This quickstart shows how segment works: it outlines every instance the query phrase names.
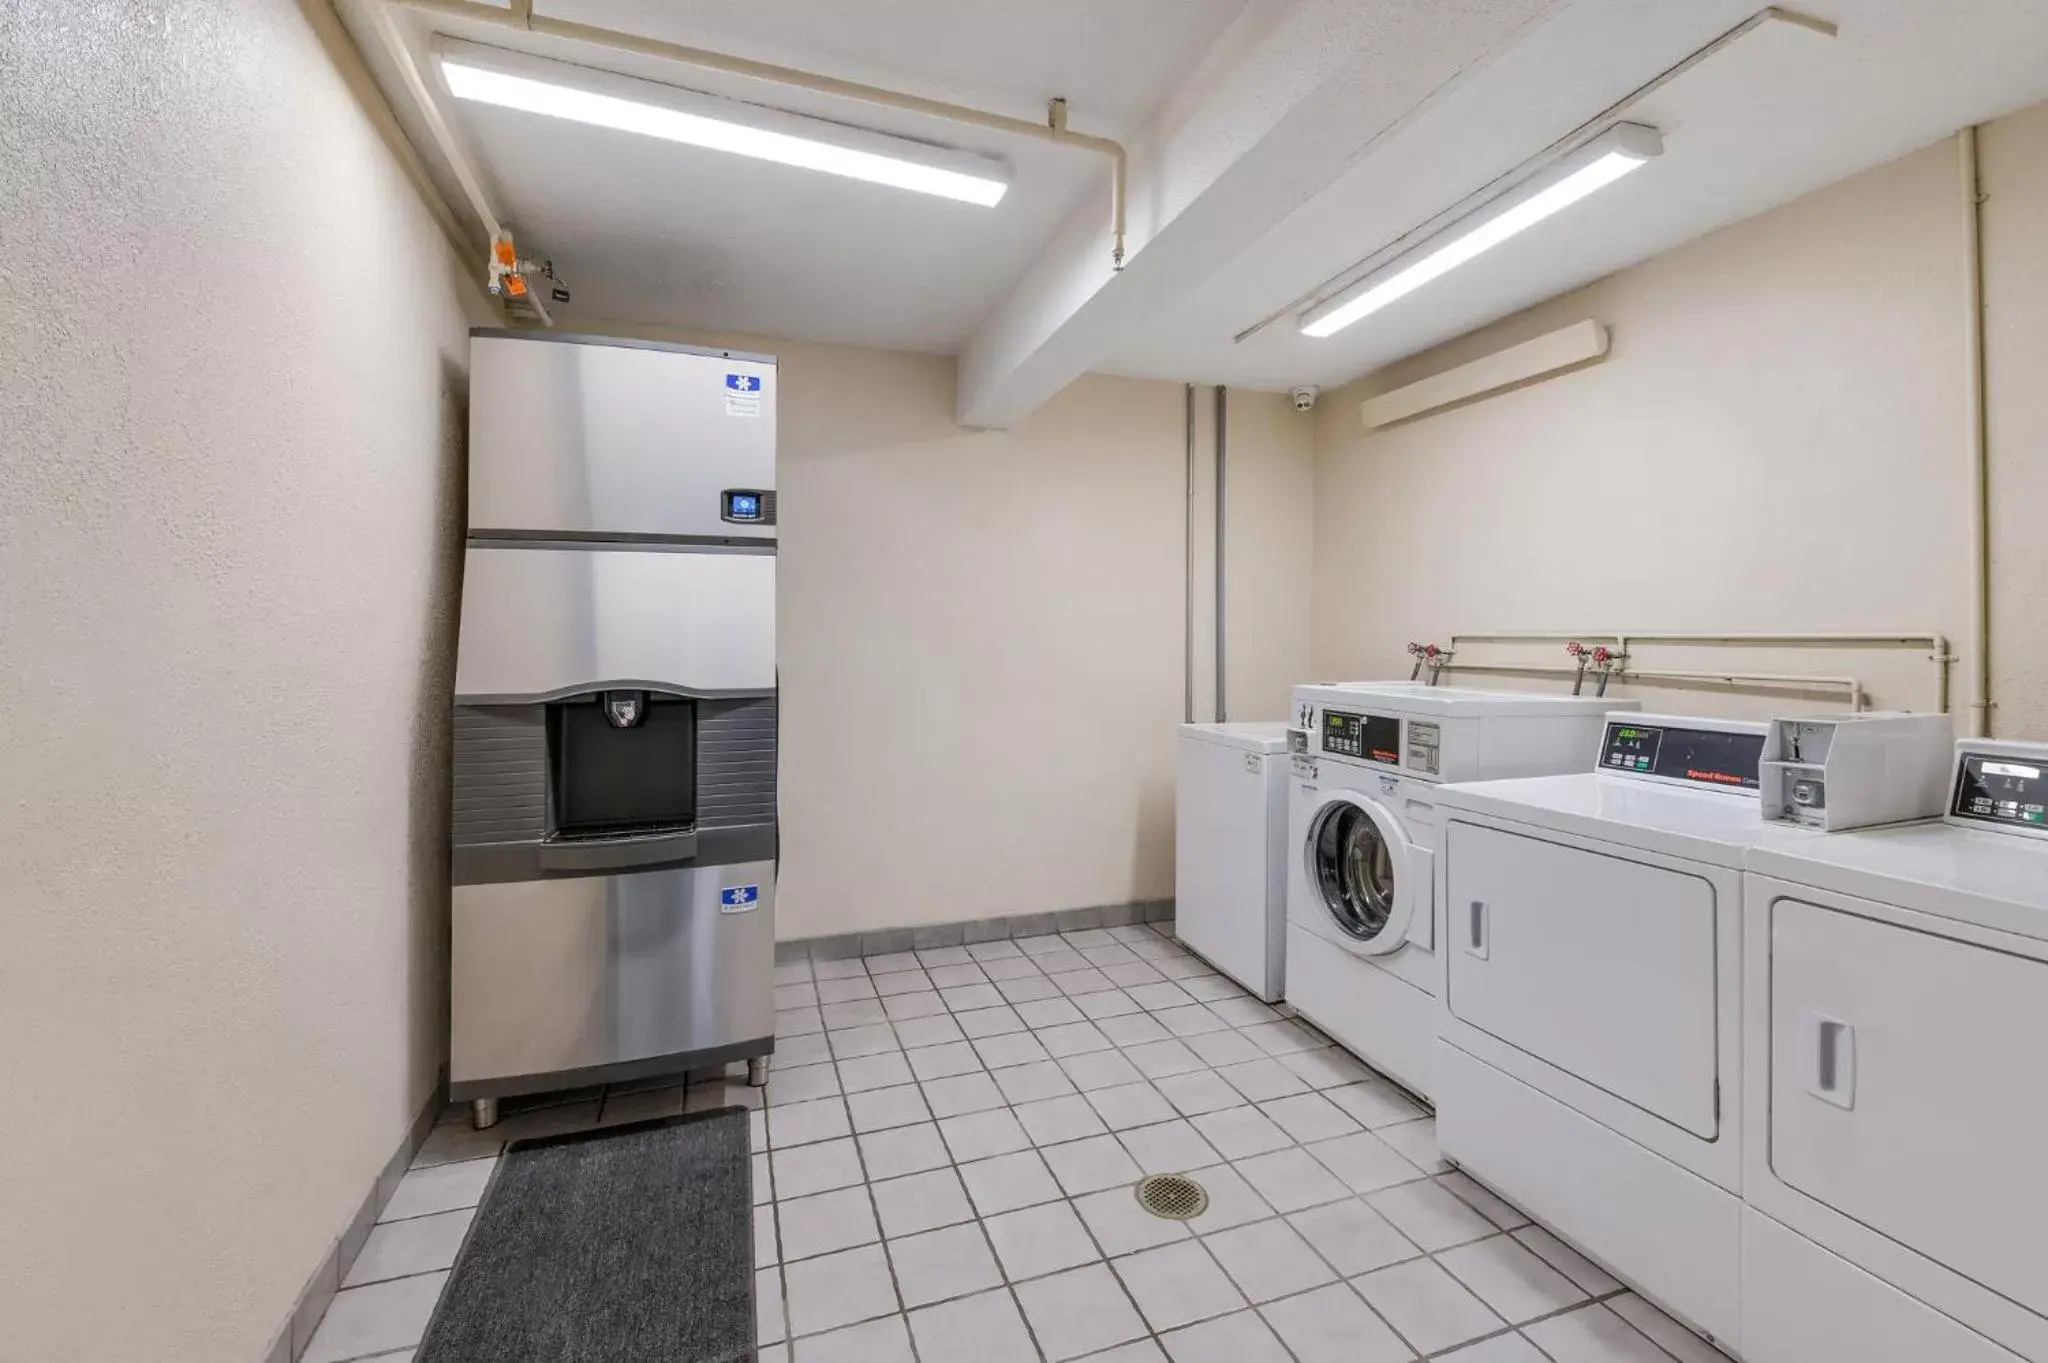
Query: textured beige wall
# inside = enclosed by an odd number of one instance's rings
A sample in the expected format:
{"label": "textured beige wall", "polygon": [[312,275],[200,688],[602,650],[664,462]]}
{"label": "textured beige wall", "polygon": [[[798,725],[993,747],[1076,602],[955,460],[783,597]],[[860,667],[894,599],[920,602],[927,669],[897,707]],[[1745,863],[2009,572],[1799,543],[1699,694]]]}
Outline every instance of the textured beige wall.
{"label": "textured beige wall", "polygon": [[[1969,626],[1968,471],[1964,450],[1962,215],[1955,147],[1945,142],[1719,232],[1326,397],[1317,430],[1314,636],[1319,675],[1406,674],[1405,642],[1461,631],[1623,629],[1700,632],[1942,630],[1962,648]],[[1611,324],[1614,348],[1605,363],[1368,435],[1358,418],[1357,400],[1588,316]],[[1829,650],[1643,655],[1642,664],[1859,675],[1880,704],[1931,710],[1937,699],[1935,672],[1921,655]],[[1826,702],[1826,693],[1760,698],[1701,688],[1639,691],[1650,705],[1682,711],[1764,713]],[[1491,653],[1562,664],[1561,652]],[[2029,322],[2037,339],[2048,322],[2037,305]],[[1468,684],[1526,680],[1459,676]]]}
{"label": "textured beige wall", "polygon": [[2048,103],[1991,124],[1980,137],[1980,171],[1987,196],[1983,218],[1986,321],[1987,424],[1991,464],[1992,633],[1991,666],[1995,700],[1994,731],[2006,736],[2048,739],[2048,380],[2048,207]]}
{"label": "textured beige wall", "polygon": [[[1010,432],[968,431],[955,425],[953,361],[865,348],[575,322],[579,329],[731,346],[777,354],[781,547],[778,621],[782,711],[780,937],[795,938],[1126,902],[1172,894],[1174,733],[1184,710],[1185,446],[1181,385],[1093,376],[1074,384]],[[1233,718],[1277,717],[1307,655],[1308,550],[1299,520],[1312,472],[1311,428],[1278,394],[1231,394],[1229,679]],[[1211,389],[1200,389],[1196,494],[1198,718],[1213,704]]]}
{"label": "textured beige wall", "polygon": [[445,1042],[444,739],[460,517],[457,466],[466,320],[444,240],[297,8],[276,0],[83,6],[35,0],[0,7],[0,802],[0,1357],[11,1363],[235,1363],[256,1359],[432,1090]]}
{"label": "textured beige wall", "polygon": [[953,362],[943,359],[781,344],[779,475],[782,523],[779,631],[783,707],[781,936],[796,937],[1128,901],[1171,894],[1173,728],[1182,715],[1182,420],[1178,385],[1094,378],[1079,381],[1009,433],[963,431],[953,425]]}
{"label": "textured beige wall", "polygon": [[1229,394],[1226,454],[1226,697],[1228,718],[1241,721],[1286,719],[1293,687],[1310,679],[1310,610],[1313,563],[1312,527],[1315,417],[1295,411],[1287,394],[1241,391]]}
{"label": "textured beige wall", "polygon": [[[1309,615],[1312,550],[1309,533],[1314,469],[1314,418],[1294,411],[1285,394],[1233,389],[1227,395],[1225,558],[1226,571],[1224,700],[1227,718],[1235,722],[1284,719],[1292,687],[1309,676]],[[1215,387],[1195,386],[1193,476],[1188,518],[1192,534],[1193,715],[1201,723],[1216,717],[1216,576]]]}

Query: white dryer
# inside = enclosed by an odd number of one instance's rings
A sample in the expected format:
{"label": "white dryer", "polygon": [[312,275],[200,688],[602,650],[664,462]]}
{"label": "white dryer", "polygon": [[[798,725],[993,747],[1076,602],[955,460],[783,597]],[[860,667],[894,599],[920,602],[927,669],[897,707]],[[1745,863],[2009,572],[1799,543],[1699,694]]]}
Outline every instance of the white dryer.
{"label": "white dryer", "polygon": [[2004,1363],[2048,1359],[2048,1160],[2048,1060],[2048,745],[1965,739],[1959,742],[1942,821],[1798,839],[1773,831],[1747,858],[1744,963],[1746,1062],[1742,1347],[1751,1363],[1796,1363],[1839,1358],[1865,1363]]}
{"label": "white dryer", "polygon": [[1287,1002],[1360,1058],[1426,1098],[1432,1091],[1438,976],[1433,950],[1437,927],[1433,870],[1437,791],[1442,782],[1563,771],[1585,766],[1598,743],[1603,713],[1624,703],[1593,698],[1483,691],[1405,683],[1345,683],[1295,688],[1296,748],[1288,817]]}
{"label": "white dryer", "polygon": [[1285,886],[1284,859],[1289,764],[1285,723],[1181,724],[1177,744],[1175,921],[1176,937],[1215,967],[1268,1004],[1281,999],[1284,977]]}
{"label": "white dryer", "polygon": [[1570,775],[1444,787],[1439,793],[1443,829],[1439,881],[1447,919],[1438,1075],[1438,1135],[1444,1154],[1696,1328],[1730,1344],[1740,1332],[1740,958],[1743,854],[1765,834],[1757,796],[1767,723],[1624,714],[1609,717],[1594,769]]}

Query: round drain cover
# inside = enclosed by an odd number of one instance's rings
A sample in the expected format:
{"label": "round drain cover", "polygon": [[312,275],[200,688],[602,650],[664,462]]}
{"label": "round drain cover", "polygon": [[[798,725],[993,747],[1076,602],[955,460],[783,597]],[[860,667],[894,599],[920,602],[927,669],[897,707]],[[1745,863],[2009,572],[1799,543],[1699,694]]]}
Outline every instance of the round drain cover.
{"label": "round drain cover", "polygon": [[1146,1211],[1161,1218],[1180,1220],[1190,1220],[1202,1214],[1208,1207],[1209,1197],[1201,1185],[1187,1176],[1178,1173],[1146,1177],[1135,1185],[1137,1200]]}

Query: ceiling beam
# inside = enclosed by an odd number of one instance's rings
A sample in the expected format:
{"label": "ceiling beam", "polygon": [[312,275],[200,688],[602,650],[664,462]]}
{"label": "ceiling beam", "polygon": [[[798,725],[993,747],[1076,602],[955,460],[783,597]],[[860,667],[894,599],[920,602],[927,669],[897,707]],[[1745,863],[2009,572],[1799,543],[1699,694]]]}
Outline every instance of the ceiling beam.
{"label": "ceiling beam", "polygon": [[964,426],[1000,428],[1014,423],[1112,353],[1126,326],[1174,306],[1177,299],[1233,259],[1334,180],[1351,161],[1502,51],[1565,0],[1391,0],[1364,6],[1353,0],[1258,0],[1225,32],[1201,67],[1167,103],[1153,128],[1131,151],[1129,203],[1134,247],[1121,274],[1111,270],[1098,249],[1104,224],[1093,200],[1078,209],[973,338],[960,361],[955,415]]}

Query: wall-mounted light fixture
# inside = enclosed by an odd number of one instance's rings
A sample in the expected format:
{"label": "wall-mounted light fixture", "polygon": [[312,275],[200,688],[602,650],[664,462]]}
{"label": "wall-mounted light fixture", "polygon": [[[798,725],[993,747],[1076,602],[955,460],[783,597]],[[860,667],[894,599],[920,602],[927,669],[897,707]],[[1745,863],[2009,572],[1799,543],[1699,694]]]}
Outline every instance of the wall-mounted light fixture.
{"label": "wall-mounted light fixture", "polygon": [[996,205],[1009,190],[1009,166],[997,159],[588,68],[451,39],[439,39],[433,48],[449,90],[456,98],[598,126],[986,206]]}
{"label": "wall-mounted light fixture", "polygon": [[1645,125],[1624,123],[1609,128],[1544,169],[1300,316],[1299,331],[1314,338],[1328,337],[1392,303],[1635,170],[1663,151],[1658,131]]}

